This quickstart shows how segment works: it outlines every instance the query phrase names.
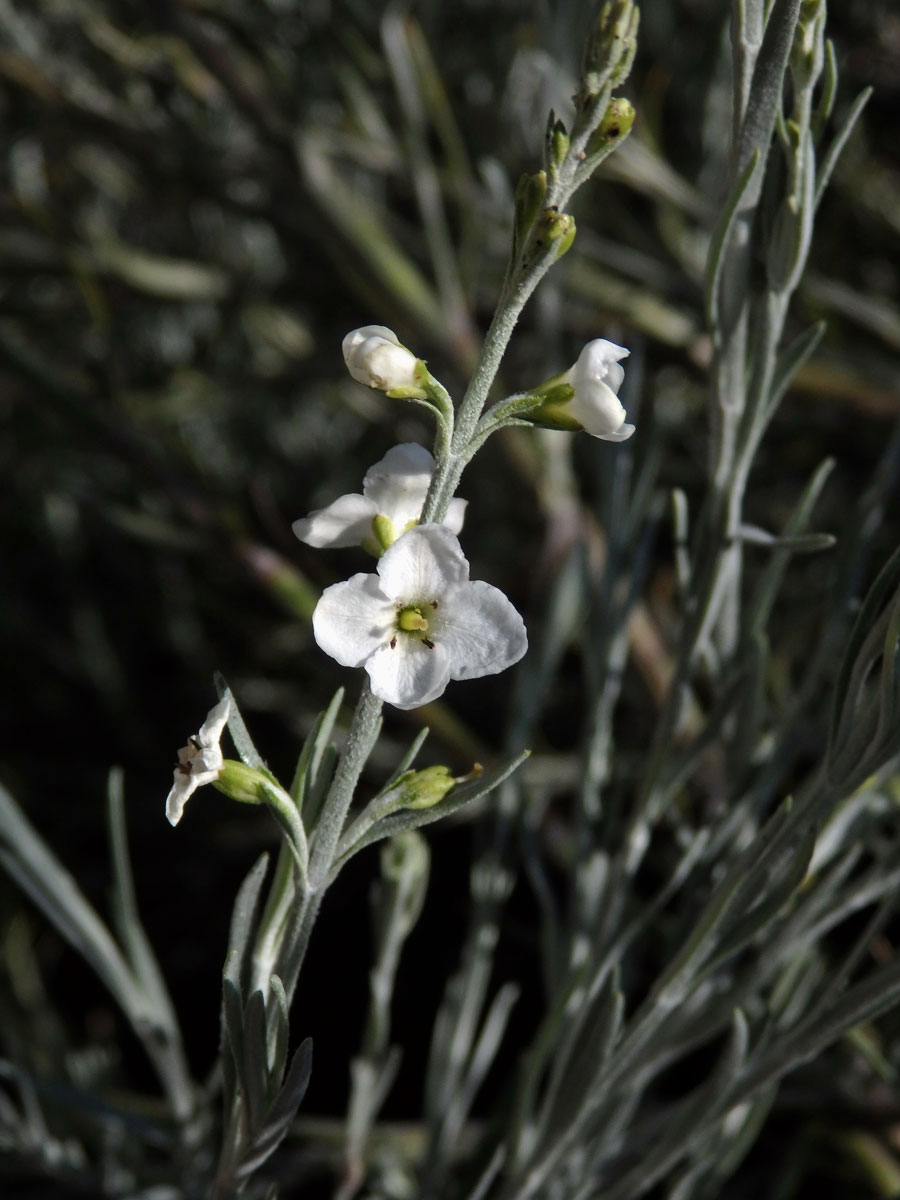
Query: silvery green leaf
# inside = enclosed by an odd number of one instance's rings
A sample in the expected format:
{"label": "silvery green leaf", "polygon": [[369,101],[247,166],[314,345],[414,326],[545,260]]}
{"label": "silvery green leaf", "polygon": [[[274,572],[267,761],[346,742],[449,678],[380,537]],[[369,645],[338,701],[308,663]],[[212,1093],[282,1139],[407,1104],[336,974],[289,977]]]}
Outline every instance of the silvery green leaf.
{"label": "silvery green leaf", "polygon": [[288,1132],[307,1089],[312,1067],[312,1041],[308,1037],[301,1044],[295,1054],[281,1090],[266,1114],[263,1127],[255,1136],[241,1162],[240,1177],[247,1178],[276,1150]]}
{"label": "silvery green leaf", "polygon": [[315,827],[321,805],[331,782],[337,755],[331,741],[335,724],[344,696],[344,688],[339,688],[333,697],[327,709],[319,714],[311,731],[304,742],[291,786],[290,792],[301,814],[307,831],[311,833]]}
{"label": "silvery green leaf", "polygon": [[485,771],[474,779],[453,788],[444,799],[430,808],[421,810],[403,809],[392,813],[376,823],[356,841],[344,849],[335,863],[330,876],[332,880],[344,864],[363,848],[386,837],[392,836],[406,830],[415,829],[434,822],[454,813],[475,800],[487,794],[511,774],[529,755],[531,751],[524,751],[504,765]]}
{"label": "silvery green leaf", "polygon": [[268,853],[262,853],[243,881],[235,899],[230,923],[227,960],[237,965],[234,981],[239,987],[245,986],[252,935],[256,930],[261,901],[261,890],[268,866]]}
{"label": "silvery green leaf", "polygon": [[[789,546],[772,555],[761,575],[748,609],[748,627],[758,633],[765,629],[790,559]],[[828,458],[821,463],[806,486],[785,526],[782,537],[790,539],[801,535],[810,518],[823,488],[835,466],[835,460]]]}
{"label": "silvery green leaf", "polygon": [[240,1076],[245,1099],[248,1126],[253,1131],[262,1125],[266,1108],[269,1088],[269,1071],[266,1017],[266,1002],[264,993],[258,989],[250,997],[245,1008],[242,1034],[243,1044],[242,1062]]}
{"label": "silvery green leaf", "polygon": [[871,87],[863,90],[854,102],[844,122],[824,156],[817,175],[814,204],[818,207],[839,157],[873,91]]}
{"label": "silvery green leaf", "polygon": [[[706,973],[725,959],[736,953],[758,933],[764,930],[788,901],[804,879],[813,853],[818,832],[817,828],[812,827],[800,834],[783,861],[769,866],[763,892],[754,874],[748,881],[748,904],[753,905],[722,933],[713,958],[703,966]],[[758,897],[758,902],[752,903]]]}
{"label": "silvery green leaf", "polygon": [[124,811],[123,774],[119,767],[110,772],[108,786],[108,816],[112,854],[116,909],[120,934],[130,960],[132,969],[143,988],[152,1001],[158,1017],[164,1021],[170,1036],[179,1037],[177,1020],[162,973],[139,916],[129,855]]}
{"label": "silvery green leaf", "polygon": [[774,412],[789,387],[796,373],[815,351],[826,329],[826,322],[820,321],[815,323],[794,339],[778,358],[769,392],[768,405],[769,411]]}
{"label": "silvery green leaf", "polygon": [[[857,716],[862,697],[862,685],[866,680],[872,654],[880,658],[884,644],[868,649],[867,644],[872,641],[872,635],[889,597],[900,589],[900,548],[891,557],[878,576],[866,596],[850,634],[836,680],[827,759],[830,773],[837,767],[837,755],[844,750],[849,734],[848,723]],[[847,770],[853,771],[856,765],[852,763],[847,766]]]}
{"label": "silvery green leaf", "polygon": [[[287,1056],[289,1032],[289,1007],[282,980],[276,975],[271,975],[270,980],[270,996],[266,1007],[267,1025],[267,1045],[270,1068],[270,1080],[282,1081],[287,1064]],[[274,1098],[270,1094],[269,1101]]]}
{"label": "silvery green leaf", "polygon": [[429,729],[426,727],[420,730],[398,764],[392,775],[381,791],[388,791],[406,771],[410,769],[429,734]]}
{"label": "silvery green leaf", "polygon": [[621,1033],[625,1008],[625,998],[618,986],[616,973],[610,973],[606,983],[600,988],[584,1012],[575,1017],[572,1030],[563,1043],[563,1053],[556,1058],[541,1117],[541,1145],[545,1148],[569,1126],[590,1101],[595,1083],[602,1080],[602,1071]]}
{"label": "silvery green leaf", "polygon": [[268,773],[265,763],[255,748],[234,696],[222,675],[217,673],[215,679],[220,700],[228,696],[230,700],[230,704],[228,720],[228,729],[237,752],[241,760],[249,767]]}
{"label": "silvery green leaf", "polygon": [[153,1018],[144,995],[106,926],[81,892],[74,879],[32,827],[7,791],[0,786],[0,864],[27,894],[62,936],[89,964],[120,1005],[132,1024],[153,1024]]}
{"label": "silvery green leaf", "polygon": [[745,166],[723,208],[712,236],[707,256],[707,277],[705,293],[705,302],[708,326],[712,329],[717,329],[720,286],[729,244],[735,229],[742,200],[757,166],[759,151],[754,151]]}
{"label": "silvery green leaf", "polygon": [[242,996],[239,985],[235,977],[237,964],[235,956],[229,956],[223,976],[222,1005],[223,1039],[233,1059],[239,1079],[242,1073],[244,1013]]}
{"label": "silvery green leaf", "polygon": [[708,1122],[718,1120],[723,1113],[726,1098],[735,1087],[747,1055],[749,1037],[746,1019],[740,1009],[734,1009],[731,1030],[725,1047],[709,1078],[679,1105],[675,1112],[667,1114],[662,1135],[638,1165],[621,1177],[605,1194],[604,1200],[631,1200],[646,1193],[683,1157]]}

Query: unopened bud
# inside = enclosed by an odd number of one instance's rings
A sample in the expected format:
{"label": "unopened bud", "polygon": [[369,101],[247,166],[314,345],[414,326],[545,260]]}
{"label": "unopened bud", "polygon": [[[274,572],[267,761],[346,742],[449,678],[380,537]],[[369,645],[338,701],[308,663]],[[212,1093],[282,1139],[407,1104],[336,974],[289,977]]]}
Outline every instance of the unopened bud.
{"label": "unopened bud", "polygon": [[343,340],[343,353],[348,370],[354,379],[370,387],[392,394],[399,391],[408,394],[424,395],[419,373],[420,362],[408,349],[401,345],[395,333],[387,327],[374,325],[359,328],[348,333]]}
{"label": "unopened bud", "polygon": [[582,71],[583,81],[580,96],[584,99],[598,95],[605,86],[621,83],[629,74],[635,53],[639,14],[631,0],[613,0],[603,7],[586,45]]}
{"label": "unopened bud", "polygon": [[514,239],[517,246],[524,245],[531,229],[539,217],[545,204],[547,189],[547,172],[540,171],[533,175],[522,174],[516,189],[515,198]]}
{"label": "unopened bud", "polygon": [[446,766],[436,765],[416,771],[407,772],[398,782],[398,786],[402,788],[401,806],[417,810],[430,808],[437,804],[457,785]]}
{"label": "unopened bud", "polygon": [[268,776],[240,761],[234,760],[224,760],[221,769],[212,784],[216,789],[238,802],[256,805],[266,803],[265,790],[277,787]]}
{"label": "unopened bud", "polygon": [[551,177],[557,174],[569,151],[570,145],[570,138],[562,121],[555,118],[551,111],[547,129],[545,145],[545,155],[548,171]]}
{"label": "unopened bud", "polygon": [[574,219],[570,214],[559,212],[553,209],[548,209],[545,214],[543,236],[549,243],[554,243],[555,255],[557,259],[566,253],[573,243],[576,232],[576,227]]}
{"label": "unopened bud", "polygon": [[605,150],[610,150],[624,139],[631,130],[635,119],[635,109],[629,100],[622,96],[611,99],[603,118],[596,130],[592,134],[587,147],[587,156],[591,157]]}

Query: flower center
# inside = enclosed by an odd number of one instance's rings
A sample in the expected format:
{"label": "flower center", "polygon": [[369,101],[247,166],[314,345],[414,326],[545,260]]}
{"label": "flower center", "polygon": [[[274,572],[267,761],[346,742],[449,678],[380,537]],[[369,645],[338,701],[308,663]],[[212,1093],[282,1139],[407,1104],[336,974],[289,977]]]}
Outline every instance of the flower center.
{"label": "flower center", "polygon": [[428,620],[421,610],[426,607],[426,605],[406,607],[400,610],[397,620],[397,627],[404,632],[414,632],[425,633],[428,629]]}

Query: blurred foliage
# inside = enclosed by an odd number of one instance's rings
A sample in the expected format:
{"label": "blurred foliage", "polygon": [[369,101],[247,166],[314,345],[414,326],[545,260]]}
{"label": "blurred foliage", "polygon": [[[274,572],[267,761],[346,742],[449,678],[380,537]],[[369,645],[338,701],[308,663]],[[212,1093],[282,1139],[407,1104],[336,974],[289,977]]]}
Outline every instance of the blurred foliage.
{"label": "blurred foliage", "polygon": [[[101,840],[103,775],[111,762],[125,764],[140,887],[178,997],[218,972],[224,943],[220,865],[229,881],[246,869],[247,839],[269,842],[271,831],[204,798],[175,850],[162,814],[170,754],[210,705],[212,670],[222,669],[246,710],[260,717],[270,756],[284,766],[335,687],[335,670],[313,646],[307,621],[319,589],[358,566],[350,555],[320,556],[292,539],[290,521],[358,484],[366,468],[392,443],[430,437],[419,414],[353,384],[342,367],[339,339],[354,325],[385,322],[458,394],[503,273],[515,179],[537,161],[547,108],[565,113],[590,4],[583,0],[368,4],[360,0],[0,0],[0,533],[4,546],[0,668],[7,695],[0,772],[100,893],[105,873]],[[727,146],[726,4],[708,0],[647,4],[632,94],[639,116],[634,136],[578,199],[579,240],[528,310],[503,369],[510,388],[524,387],[570,364],[584,340],[603,335],[633,347],[644,378],[638,429],[660,440],[659,485],[698,493],[706,444],[702,271]],[[819,507],[818,526],[852,539],[854,504],[876,470],[894,473],[897,453],[882,456],[900,412],[900,162],[900,15],[875,0],[855,0],[831,14],[842,72],[840,108],[867,82],[877,87],[823,205],[796,326],[824,316],[827,337],[800,377],[759,456],[749,514],[761,525],[780,529],[806,478],[829,452],[840,460]],[[606,545],[595,521],[606,447],[511,433],[493,443],[463,485],[472,506],[465,536],[476,578],[489,573],[524,613],[540,611],[552,566],[586,530],[596,554]],[[30,1035],[10,1016],[10,1041],[39,1047],[49,1061],[59,1041],[40,973],[58,988],[73,964],[54,946],[39,946],[16,897],[3,892],[5,979],[0,979],[0,1016],[30,1009]],[[658,697],[674,615],[674,576],[668,538],[662,538],[649,573],[649,603],[637,615],[621,720],[624,755],[639,754],[648,733],[645,696]],[[462,771],[498,741],[505,682],[488,679],[423,712],[390,718],[388,733],[422,720]],[[792,634],[768,684],[777,698],[819,635],[811,607],[831,581],[831,558],[814,555],[794,567],[775,617]],[[564,670],[550,693],[533,769],[558,758],[561,779],[580,718],[577,680]],[[77,974],[76,1042],[109,1020],[104,1003]],[[443,895],[435,910],[449,943],[430,965],[446,974],[464,901]],[[871,511],[879,562],[898,541],[897,508]],[[325,1027],[321,1045],[349,1058],[342,1029],[328,1029],[327,1003],[301,997]],[[435,864],[444,888],[464,888],[463,868]],[[210,934],[198,961],[185,907]],[[192,1026],[199,1070],[215,1034]],[[551,809],[542,837],[565,842],[567,831]],[[318,1095],[325,1109],[338,1103],[341,1080]],[[356,921],[352,894],[336,922]]]}

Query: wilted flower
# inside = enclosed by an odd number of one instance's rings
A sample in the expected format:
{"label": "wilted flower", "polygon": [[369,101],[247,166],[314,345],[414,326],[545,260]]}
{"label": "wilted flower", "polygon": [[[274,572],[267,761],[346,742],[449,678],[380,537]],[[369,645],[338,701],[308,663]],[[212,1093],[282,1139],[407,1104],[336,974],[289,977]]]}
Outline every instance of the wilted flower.
{"label": "wilted flower", "polygon": [[181,818],[187,801],[196,789],[217,779],[224,763],[219,742],[230,712],[230,698],[226,696],[211,709],[197,734],[189,737],[187,745],[179,749],[173,784],[166,801],[166,815],[171,825],[176,826]]}
{"label": "wilted flower", "polygon": [[[363,483],[363,494],[348,494],[340,497],[331,504],[292,523],[293,531],[301,541],[318,548],[334,548],[359,545],[379,555],[418,520],[426,497],[434,466],[434,458],[423,446],[413,443],[406,443],[394,447],[366,473]],[[466,501],[456,498],[451,501],[443,523],[456,534],[463,524]]]}
{"label": "wilted flower", "polygon": [[360,383],[386,392],[398,389],[418,389],[420,385],[416,375],[416,369],[419,360],[407,349],[401,345],[395,333],[385,326],[372,325],[353,330],[344,337],[342,345],[345,362],[352,377]]}
{"label": "wilted flower", "polygon": [[399,708],[409,709],[428,703],[442,694],[450,680],[474,678],[502,671],[520,659],[528,646],[522,618],[502,592],[485,582],[469,582],[469,566],[453,533],[443,525],[423,524],[402,535],[379,560],[376,574],[358,574],[325,590],[313,614],[313,629],[318,646],[344,666],[365,667],[373,694]]}

